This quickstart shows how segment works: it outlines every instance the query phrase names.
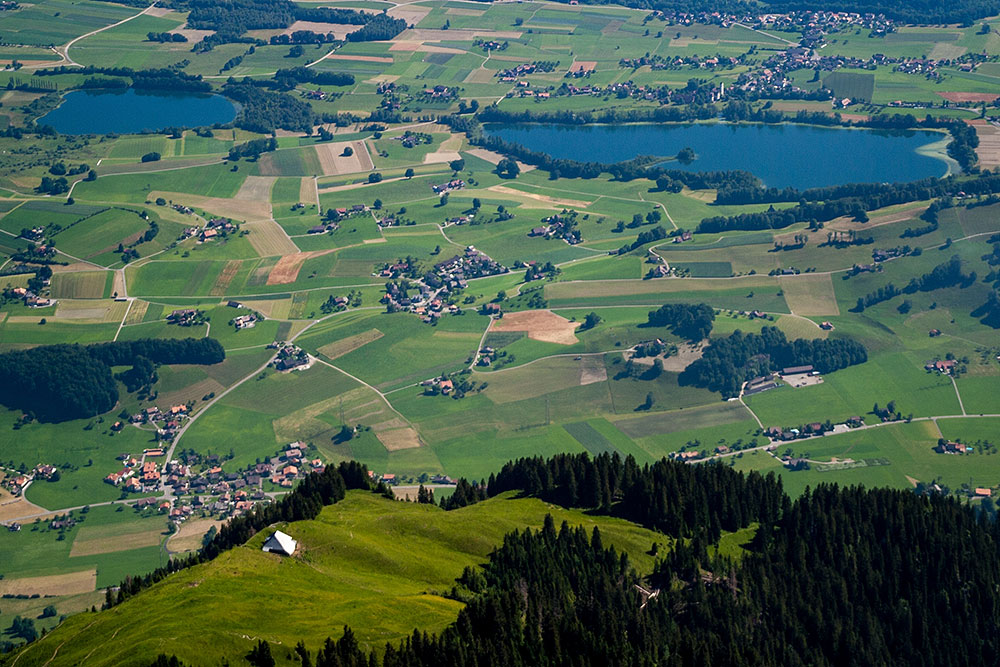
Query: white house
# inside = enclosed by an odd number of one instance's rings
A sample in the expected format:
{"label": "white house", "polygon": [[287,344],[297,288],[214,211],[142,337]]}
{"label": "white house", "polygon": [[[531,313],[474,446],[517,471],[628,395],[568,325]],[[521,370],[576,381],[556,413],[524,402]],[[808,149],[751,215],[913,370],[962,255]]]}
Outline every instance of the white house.
{"label": "white house", "polygon": [[262,550],[266,552],[276,553],[289,556],[293,554],[297,546],[297,542],[290,536],[280,531],[276,531],[263,545]]}

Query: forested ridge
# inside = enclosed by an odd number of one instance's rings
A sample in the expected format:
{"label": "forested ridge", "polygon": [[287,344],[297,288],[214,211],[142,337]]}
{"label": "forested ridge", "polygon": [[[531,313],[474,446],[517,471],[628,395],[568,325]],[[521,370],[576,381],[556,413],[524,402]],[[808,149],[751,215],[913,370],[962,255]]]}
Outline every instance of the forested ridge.
{"label": "forested ridge", "polygon": [[219,342],[212,338],[188,339],[147,339],[102,343],[92,345],[66,344],[43,346],[0,354],[0,404],[30,414],[41,421],[56,422],[96,416],[112,409],[118,401],[119,395],[110,367],[133,364],[142,359],[141,366],[146,367],[148,362],[154,364],[214,364],[224,360],[226,353]]}
{"label": "forested ridge", "polygon": [[[454,623],[436,636],[416,629],[408,639],[374,653],[363,649],[351,628],[330,628],[341,638],[313,647],[301,642],[293,651],[257,639],[246,658],[254,665],[276,665],[284,655],[295,663],[320,667],[635,665],[941,665],[996,664],[1000,656],[1000,598],[1000,532],[994,518],[949,498],[909,491],[821,485],[790,501],[774,474],[740,473],[720,463],[689,465],[666,460],[640,468],[631,458],[582,454],[511,461],[483,487],[490,496],[515,489],[551,502],[629,518],[665,533],[653,572],[643,578],[625,555],[605,546],[600,531],[555,524],[549,516],[540,529],[511,532],[481,568],[465,568],[452,594],[467,602]],[[310,478],[307,508],[342,497],[348,482],[334,467]],[[756,525],[739,558],[722,555],[709,548],[723,532]],[[363,487],[368,482],[362,466],[340,466]],[[159,667],[180,664],[164,655],[149,664]],[[227,539],[247,537],[248,533],[227,531]],[[261,526],[262,519],[244,519]]]}

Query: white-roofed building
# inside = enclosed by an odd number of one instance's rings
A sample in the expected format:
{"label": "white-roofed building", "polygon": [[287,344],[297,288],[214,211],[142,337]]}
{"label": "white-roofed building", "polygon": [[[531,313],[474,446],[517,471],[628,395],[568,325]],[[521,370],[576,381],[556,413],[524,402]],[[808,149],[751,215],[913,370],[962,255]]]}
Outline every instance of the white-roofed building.
{"label": "white-roofed building", "polygon": [[291,556],[294,552],[297,546],[297,542],[290,536],[280,531],[275,531],[273,535],[263,544],[262,551]]}

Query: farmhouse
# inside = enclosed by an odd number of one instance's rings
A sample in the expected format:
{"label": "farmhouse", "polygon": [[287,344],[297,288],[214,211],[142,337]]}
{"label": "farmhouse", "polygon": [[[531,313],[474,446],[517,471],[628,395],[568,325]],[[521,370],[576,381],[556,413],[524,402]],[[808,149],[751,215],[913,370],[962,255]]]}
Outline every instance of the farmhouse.
{"label": "farmhouse", "polygon": [[251,328],[255,326],[257,322],[256,314],[252,313],[236,317],[231,321],[237,330]]}
{"label": "farmhouse", "polygon": [[290,536],[280,531],[276,531],[263,545],[262,550],[266,552],[289,556],[293,555],[297,547],[297,542]]}
{"label": "farmhouse", "polygon": [[202,310],[189,309],[179,309],[173,311],[167,318],[168,323],[183,326],[190,326],[202,323],[204,314]]}
{"label": "farmhouse", "polygon": [[936,449],[940,453],[963,454],[972,451],[972,448],[960,442],[943,442],[945,443],[940,443]]}
{"label": "farmhouse", "polygon": [[932,361],[925,364],[925,369],[929,371],[935,371],[946,374],[950,374],[957,362],[954,360],[941,360],[937,361]]}
{"label": "farmhouse", "polygon": [[811,373],[814,371],[814,367],[811,365],[805,365],[801,366],[789,367],[784,368],[781,372],[782,375],[793,375]]}

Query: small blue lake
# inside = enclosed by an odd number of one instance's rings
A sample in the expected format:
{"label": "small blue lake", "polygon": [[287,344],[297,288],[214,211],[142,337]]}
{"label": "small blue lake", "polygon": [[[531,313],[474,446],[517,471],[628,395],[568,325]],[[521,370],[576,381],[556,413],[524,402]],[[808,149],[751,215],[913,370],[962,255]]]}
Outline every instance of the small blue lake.
{"label": "small blue lake", "polygon": [[49,125],[62,134],[122,134],[162,130],[169,127],[197,127],[230,122],[235,118],[237,110],[233,103],[221,95],[194,93],[173,93],[162,91],[143,91],[130,88],[121,90],[78,90],[67,93],[60,106],[39,119],[39,123]]}
{"label": "small blue lake", "polygon": [[642,154],[670,158],[686,147],[692,148],[697,157],[686,165],[674,159],[665,164],[665,168],[693,171],[745,170],[754,173],[769,187],[793,187],[801,189],[859,182],[904,182],[945,174],[949,166],[943,159],[919,153],[918,149],[946,138],[944,134],[927,131],[890,131],[832,128],[795,124],[770,125],[719,123],[701,124],[638,124],[571,126],[550,124],[485,124],[483,132],[558,158],[609,163],[628,160]]}

